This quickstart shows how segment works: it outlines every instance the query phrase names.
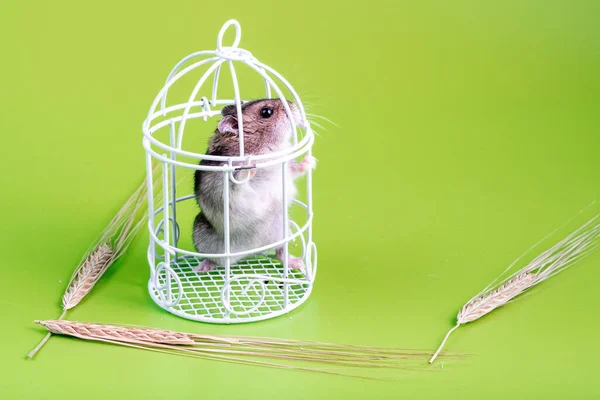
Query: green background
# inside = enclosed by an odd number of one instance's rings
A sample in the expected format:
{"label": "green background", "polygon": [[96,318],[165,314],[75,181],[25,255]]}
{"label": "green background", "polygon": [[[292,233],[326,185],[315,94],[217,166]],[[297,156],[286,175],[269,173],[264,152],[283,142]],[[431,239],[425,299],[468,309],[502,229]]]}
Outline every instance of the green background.
{"label": "green background", "polygon": [[455,332],[446,349],[477,353],[467,361],[431,367],[441,373],[415,373],[394,382],[377,382],[209,362],[63,338],[53,338],[33,362],[23,357],[45,333],[32,320],[57,318],[65,284],[84,251],[144,176],[144,157],[141,145],[141,122],[171,67],[182,57],[194,51],[214,48],[218,29],[229,18],[239,19],[243,30],[242,45],[291,81],[314,111],[339,124],[320,132],[313,150],[320,162],[314,178],[315,239],[319,247],[319,274],[311,299],[293,313],[273,320],[240,326],[217,326],[186,321],[160,310],[147,294],[146,234],[141,237],[68,318],[82,321],[136,324],[183,331],[271,336],[434,350],[453,321],[459,307],[500,273],[521,252],[600,195],[600,77],[600,1],[372,1],[359,3],[316,1],[172,1],[32,2],[3,0],[0,13],[1,60],[0,131],[2,146],[0,173],[2,305],[0,396],[8,399],[77,398],[426,398],[599,398],[597,358],[600,255],[587,259],[524,299]]}

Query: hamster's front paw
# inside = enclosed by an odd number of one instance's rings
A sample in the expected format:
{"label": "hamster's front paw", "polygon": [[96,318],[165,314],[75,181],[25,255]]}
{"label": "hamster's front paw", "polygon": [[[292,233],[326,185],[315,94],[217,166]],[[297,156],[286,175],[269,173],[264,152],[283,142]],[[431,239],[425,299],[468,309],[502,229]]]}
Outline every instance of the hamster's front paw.
{"label": "hamster's front paw", "polygon": [[306,156],[302,161],[301,163],[304,167],[305,165],[305,171],[307,171],[309,169],[315,169],[317,165],[317,159],[313,156]]}
{"label": "hamster's front paw", "polygon": [[207,272],[214,269],[216,266],[217,265],[213,262],[209,260],[204,260],[195,268],[194,269],[195,272]]}
{"label": "hamster's front paw", "polygon": [[241,182],[238,183],[242,183],[247,181],[255,177],[257,171],[254,166],[248,165],[250,166],[245,166],[244,169],[237,170],[233,172],[233,176],[236,180]]}
{"label": "hamster's front paw", "polygon": [[316,167],[317,161],[315,157],[311,156],[306,156],[301,162],[296,164],[293,168],[294,170],[297,174],[301,174],[305,173],[310,169],[315,169]]}

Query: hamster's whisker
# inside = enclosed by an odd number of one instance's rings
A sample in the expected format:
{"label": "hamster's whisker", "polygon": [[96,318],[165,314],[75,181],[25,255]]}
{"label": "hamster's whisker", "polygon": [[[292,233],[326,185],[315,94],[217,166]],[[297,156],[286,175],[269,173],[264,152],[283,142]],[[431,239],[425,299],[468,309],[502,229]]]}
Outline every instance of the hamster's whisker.
{"label": "hamster's whisker", "polygon": [[308,118],[308,122],[312,125],[316,126],[321,129],[326,131],[326,129],[321,125],[313,120],[309,119]]}
{"label": "hamster's whisker", "polygon": [[326,117],[325,117],[321,115],[309,113],[306,113],[306,115],[314,118],[318,118],[323,120],[337,127],[339,127],[339,125]]}
{"label": "hamster's whisker", "polygon": [[312,103],[303,101],[302,105],[303,105],[305,112],[309,110],[313,107],[313,104]]}
{"label": "hamster's whisker", "polygon": [[316,100],[320,99],[318,98],[320,97],[316,95],[312,95],[306,92],[298,92],[299,96],[303,99],[302,101],[304,105],[308,105],[310,106],[314,105],[312,102],[313,99]]}

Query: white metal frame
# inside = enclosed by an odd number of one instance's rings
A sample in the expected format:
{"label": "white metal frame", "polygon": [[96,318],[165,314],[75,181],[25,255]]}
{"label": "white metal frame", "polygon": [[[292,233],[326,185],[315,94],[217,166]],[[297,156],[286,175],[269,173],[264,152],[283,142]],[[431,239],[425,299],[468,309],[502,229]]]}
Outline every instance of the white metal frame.
{"label": "white metal frame", "polygon": [[[178,62],[168,76],[165,84],[156,97],[143,124],[143,146],[146,152],[148,191],[148,227],[150,238],[148,257],[151,274],[148,286],[151,297],[159,306],[176,315],[198,321],[220,323],[239,323],[268,319],[288,312],[302,304],[311,292],[317,269],[317,250],[312,238],[312,172],[308,170],[306,180],[306,203],[293,199],[293,205],[306,210],[306,221],[300,225],[289,218],[286,197],[286,179],[282,182],[283,198],[283,240],[263,247],[235,253],[230,253],[229,210],[229,190],[232,185],[244,183],[234,178],[233,172],[240,168],[233,165],[242,161],[245,165],[255,165],[257,169],[280,165],[283,171],[289,167],[288,162],[301,156],[310,156],[314,137],[298,94],[283,76],[258,60],[248,51],[238,47],[241,39],[241,26],[236,20],[225,22],[218,35],[216,50],[192,53]],[[178,247],[179,227],[177,220],[177,204],[184,201],[194,201],[194,193],[177,198],[176,167],[193,170],[218,171],[223,172],[224,186],[224,254],[203,254]],[[290,122],[293,134],[292,146],[284,150],[262,155],[244,154],[243,125],[241,115],[242,99],[235,69],[235,63],[243,63],[260,75],[265,83],[266,98],[271,98],[273,90],[281,101]],[[240,147],[238,156],[212,156],[184,150],[183,143],[186,121],[196,118],[208,119],[220,115],[221,107],[235,103],[238,115]],[[172,85],[186,74],[203,66],[209,67],[195,85],[186,103],[167,106],[168,92]],[[219,99],[218,94],[220,71],[224,64],[230,68],[235,99]],[[292,271],[287,268],[290,242],[301,245],[305,271]],[[226,266],[206,273],[197,273],[192,270],[203,258],[227,258]],[[291,94],[300,114],[301,122],[297,125],[278,82],[284,86]],[[162,165],[162,194],[154,194],[153,162]],[[282,246],[284,250],[283,265],[271,257],[259,254]],[[235,40],[231,46],[223,46],[223,36],[229,27],[235,28]],[[205,96],[200,96],[201,90],[212,75],[213,79],[210,100]],[[156,132],[168,130],[169,143],[164,143],[156,137]],[[217,166],[198,165],[201,159],[223,162]],[[243,255],[247,257],[232,266],[228,257]],[[181,158],[193,159],[195,163],[184,162]]]}

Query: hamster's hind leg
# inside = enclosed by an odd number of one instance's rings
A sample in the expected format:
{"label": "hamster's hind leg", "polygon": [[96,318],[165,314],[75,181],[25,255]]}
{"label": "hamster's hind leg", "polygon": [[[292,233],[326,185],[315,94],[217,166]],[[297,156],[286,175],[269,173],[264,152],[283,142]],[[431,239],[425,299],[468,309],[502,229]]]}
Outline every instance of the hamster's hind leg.
{"label": "hamster's hind leg", "polygon": [[212,260],[206,259],[205,258],[198,266],[193,269],[196,272],[207,272],[212,270],[217,267],[216,262],[215,264]]}
{"label": "hamster's hind leg", "polygon": [[[201,211],[197,216],[194,222],[193,233],[193,240],[196,250],[200,253],[217,254],[223,252],[223,236],[215,231],[215,230]],[[206,272],[215,268],[220,260],[204,259],[198,266],[194,268],[194,271],[199,272]]]}
{"label": "hamster's hind leg", "polygon": [[[283,220],[283,216],[275,211],[273,214],[272,220],[270,222],[270,234],[269,239],[266,243],[272,242],[270,243],[277,242],[283,239],[282,230]],[[304,269],[304,264],[302,259],[293,256],[288,254],[288,269]],[[284,264],[283,246],[276,250],[276,258]],[[291,229],[288,229],[288,235],[292,234],[291,233]]]}
{"label": "hamster's hind leg", "polygon": [[[296,270],[300,270],[304,269],[304,264],[301,258],[296,257],[291,255],[288,255],[288,269]],[[284,263],[284,259],[283,248],[281,248],[276,251],[276,258],[280,260],[283,264]]]}

